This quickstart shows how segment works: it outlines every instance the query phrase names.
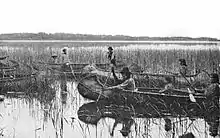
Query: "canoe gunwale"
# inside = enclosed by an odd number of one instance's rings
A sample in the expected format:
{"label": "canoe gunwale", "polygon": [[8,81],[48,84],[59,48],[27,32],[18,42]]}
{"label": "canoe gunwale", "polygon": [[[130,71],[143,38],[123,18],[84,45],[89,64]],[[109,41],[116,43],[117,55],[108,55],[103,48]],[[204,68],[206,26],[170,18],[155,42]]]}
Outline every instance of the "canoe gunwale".
{"label": "canoe gunwale", "polygon": [[[171,94],[161,93],[158,91],[162,89],[154,88],[150,89],[152,90],[140,91],[136,90],[138,91],[122,90],[120,90],[120,93],[123,93],[133,95],[146,95],[159,96],[163,96],[177,98],[189,98],[189,94],[191,93],[188,93],[185,91],[177,89],[171,90],[174,91],[179,92],[179,94]],[[82,81],[88,77],[94,77],[98,80],[98,76],[94,74],[89,74],[91,75],[86,76],[80,80],[77,87],[81,86],[80,85],[86,88],[86,89],[90,91],[90,93],[96,94],[100,94],[100,91],[95,91],[91,88],[90,88],[84,84],[83,83]],[[206,96],[202,94],[194,94],[194,97],[197,99],[201,99],[202,97],[202,99],[206,98]],[[98,81],[97,82],[101,85],[102,85],[100,81]],[[82,95],[83,92],[80,92],[80,88],[79,91]],[[116,91],[112,90],[113,93]],[[181,92],[183,93],[185,94],[181,94]],[[104,92],[102,92],[101,95],[103,95],[102,93]]]}

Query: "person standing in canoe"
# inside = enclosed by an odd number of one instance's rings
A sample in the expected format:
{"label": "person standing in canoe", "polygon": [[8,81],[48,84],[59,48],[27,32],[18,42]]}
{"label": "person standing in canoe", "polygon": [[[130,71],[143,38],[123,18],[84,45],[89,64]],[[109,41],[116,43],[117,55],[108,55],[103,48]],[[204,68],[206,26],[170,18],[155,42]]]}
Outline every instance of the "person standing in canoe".
{"label": "person standing in canoe", "polygon": [[135,91],[136,89],[135,81],[134,80],[131,76],[132,73],[130,72],[128,67],[124,67],[121,71],[122,72],[120,72],[122,76],[122,80],[117,77],[114,70],[114,67],[112,67],[112,72],[117,85],[115,86],[109,87],[105,89],[113,89],[117,88],[119,89],[130,90]]}
{"label": "person standing in canoe", "polygon": [[185,59],[179,59],[179,65],[180,65],[179,69],[179,73],[184,76],[185,76],[189,73],[188,72],[186,61]]}
{"label": "person standing in canoe", "polygon": [[63,64],[61,68],[62,70],[62,71],[66,72],[70,71],[70,67],[69,64],[70,62],[68,52],[68,47],[64,47],[62,50],[61,57],[61,63]]}
{"label": "person standing in canoe", "polygon": [[112,47],[108,47],[107,58],[111,66],[112,65],[116,67],[116,57],[113,51],[113,48]]}
{"label": "person standing in canoe", "polygon": [[61,82],[61,90],[65,92],[67,91],[66,80],[66,72],[70,72],[71,70],[69,63],[70,63],[68,53],[68,47],[64,47],[62,50],[61,57],[61,64],[62,62],[61,70],[62,72],[61,79],[62,77]]}

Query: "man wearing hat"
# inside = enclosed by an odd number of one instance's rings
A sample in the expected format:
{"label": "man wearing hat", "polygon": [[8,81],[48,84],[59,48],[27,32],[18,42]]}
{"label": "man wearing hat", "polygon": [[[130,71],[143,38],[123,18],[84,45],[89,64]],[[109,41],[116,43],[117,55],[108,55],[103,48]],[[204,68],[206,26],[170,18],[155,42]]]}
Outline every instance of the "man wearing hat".
{"label": "man wearing hat", "polygon": [[131,76],[132,73],[130,72],[128,67],[124,67],[121,71],[122,72],[120,72],[122,76],[122,80],[119,80],[114,71],[114,68],[112,69],[113,73],[113,75],[116,81],[120,83],[121,84],[119,84],[115,86],[109,87],[106,89],[113,89],[117,88],[126,90],[130,90],[134,91],[136,89],[135,82],[133,78]]}
{"label": "man wearing hat", "polygon": [[219,98],[220,94],[219,89],[219,79],[218,74],[214,73],[213,72],[210,76],[210,83],[211,83],[205,91],[204,94],[206,95],[207,99],[206,106],[208,110],[207,114],[205,119],[208,124],[209,124],[209,128],[210,134],[211,136],[215,136],[218,135],[218,131],[219,119],[218,115],[219,113]]}
{"label": "man wearing hat", "polygon": [[112,47],[108,47],[107,58],[109,61],[111,65],[116,66],[116,56],[114,55],[113,48]]}
{"label": "man wearing hat", "polygon": [[61,54],[62,63],[67,64],[69,64],[69,58],[67,50],[68,50],[68,47],[64,47],[62,50],[62,54],[61,52],[62,56]]}
{"label": "man wearing hat", "polygon": [[68,47],[64,47],[62,50],[61,57],[62,64],[61,68],[62,72],[64,72],[62,75],[63,80],[62,78],[61,81],[62,79],[61,84],[61,88],[63,91],[67,91],[66,79],[65,81],[66,77],[65,71],[66,72],[70,72],[71,70],[71,68],[69,64],[70,61],[69,60],[68,51],[67,53]]}
{"label": "man wearing hat", "polygon": [[206,106],[207,112],[205,114],[205,120],[209,125],[210,136],[214,136],[218,135],[218,131],[219,119],[218,115],[219,113],[219,98],[220,94],[219,90],[219,79],[218,74],[214,73],[210,74],[210,85],[204,90],[200,90],[196,89],[196,92],[203,93],[206,97],[207,98],[204,102],[205,108]]}
{"label": "man wearing hat", "polygon": [[185,59],[179,59],[179,65],[180,63],[179,72],[180,74],[185,76],[186,74],[187,76],[188,71],[186,61]]}

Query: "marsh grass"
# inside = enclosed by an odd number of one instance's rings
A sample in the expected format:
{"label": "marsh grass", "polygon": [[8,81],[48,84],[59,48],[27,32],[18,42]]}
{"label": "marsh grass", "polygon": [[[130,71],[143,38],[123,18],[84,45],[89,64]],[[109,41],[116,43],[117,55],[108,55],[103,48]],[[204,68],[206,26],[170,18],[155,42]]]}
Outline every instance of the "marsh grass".
{"label": "marsh grass", "polygon": [[[190,72],[194,73],[196,69],[205,69],[209,72],[216,71],[218,66],[220,57],[219,50],[218,46],[214,46],[192,45],[193,46],[187,45],[183,46],[179,45],[169,44],[161,44],[131,45],[119,44],[115,47],[113,47],[117,57],[117,60],[129,64],[133,63],[137,63],[142,66],[145,70],[149,72],[154,73],[164,72],[166,70],[173,72],[177,72],[179,58],[185,58],[187,62]],[[61,62],[60,56],[62,47],[66,46],[70,47],[69,52],[70,61],[74,63],[107,63],[106,53],[108,46],[116,46],[113,44],[99,44],[95,45],[94,43],[89,44],[71,43],[15,43],[3,43],[0,49],[0,55],[9,55],[11,59],[16,60],[22,63],[30,64],[34,61],[42,61],[46,62],[50,61],[52,55],[58,55],[58,62]]]}

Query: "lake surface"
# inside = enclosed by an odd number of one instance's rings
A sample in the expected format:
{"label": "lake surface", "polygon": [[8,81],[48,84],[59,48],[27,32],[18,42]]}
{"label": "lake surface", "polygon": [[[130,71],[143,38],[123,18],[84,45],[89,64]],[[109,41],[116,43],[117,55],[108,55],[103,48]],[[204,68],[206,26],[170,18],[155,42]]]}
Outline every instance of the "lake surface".
{"label": "lake surface", "polygon": [[[0,103],[0,137],[9,138],[13,137],[16,138],[70,138],[74,137],[79,138],[111,138],[110,133],[113,127],[115,119],[107,117],[99,119],[97,126],[85,123],[78,119],[77,111],[83,104],[94,102],[94,101],[87,100],[80,96],[76,88],[77,83],[68,81],[67,84],[67,92],[63,93],[61,89],[59,81],[55,81],[51,87],[55,88],[56,93],[52,101],[42,102],[41,99],[30,97],[20,94],[6,97],[4,101]],[[219,42],[185,42],[169,41],[171,42],[155,41],[134,42],[126,41],[102,41],[104,42],[90,41],[85,42],[79,41],[56,41],[10,40],[0,40],[1,44],[1,51],[3,55],[9,53],[15,59],[23,61],[46,59],[51,52],[57,52],[61,50],[56,48],[51,50],[50,47],[57,46],[62,47],[68,45],[73,52],[72,60],[73,62],[76,58],[78,63],[87,62],[89,58],[85,55],[90,55],[91,61],[104,61],[106,60],[96,58],[103,56],[102,51],[106,52],[107,47],[117,44],[116,49],[122,59],[124,58],[130,61],[130,60],[134,59],[133,55],[137,56],[137,61],[141,63],[148,67],[150,72],[157,72],[162,68],[175,68],[177,59],[181,57],[186,57],[189,62],[189,67],[197,67],[197,64],[203,67],[210,67],[211,71],[215,65],[211,64],[214,62],[218,65],[219,61]],[[169,131],[165,131],[165,123],[164,118],[133,118],[135,122],[131,127],[131,131],[128,137],[131,138],[170,138],[177,137],[187,132],[191,132],[198,138],[209,138],[209,126],[203,119],[195,118],[175,118],[171,117],[169,118],[172,122],[173,129]],[[121,138],[123,137],[120,131],[122,128],[122,123],[119,123],[114,130],[114,138]],[[80,50],[73,47],[78,45],[80,42]],[[36,49],[43,44],[44,49]],[[89,43],[86,47],[83,43]],[[146,59],[142,61],[145,55]],[[31,46],[35,48],[28,48]],[[83,51],[82,54],[78,52]],[[209,55],[215,55],[216,55],[212,57]],[[22,48],[16,46],[22,46]]]}
{"label": "lake surface", "polygon": [[[0,127],[2,131],[2,137],[7,138],[15,137],[16,138],[63,138],[70,138],[74,137],[81,138],[104,138],[102,137],[111,138],[110,133],[114,123],[114,119],[110,118],[103,118],[99,120],[97,126],[87,124],[79,120],[77,114],[79,107],[86,103],[92,102],[81,97],[78,93],[74,82],[67,82],[67,95],[62,96],[59,82],[54,83],[57,87],[56,96],[52,102],[45,105],[36,99],[30,99],[23,95],[16,97],[7,97],[4,101],[0,103]],[[210,137],[209,135],[208,126],[203,119],[199,119],[191,120],[188,118],[173,118],[170,118],[175,124],[174,130],[166,132],[164,128],[165,123],[164,119],[148,118],[134,118],[135,124],[131,128],[131,132],[128,137],[134,137],[138,138],[140,137],[149,138],[154,137],[152,138],[162,137],[160,138],[169,137],[173,137],[173,131],[175,131],[175,138],[182,134],[186,132],[191,132],[198,137],[202,138],[206,138]],[[114,137],[121,138],[122,136],[119,130],[122,128],[122,124],[119,124],[115,129],[114,133]]]}

